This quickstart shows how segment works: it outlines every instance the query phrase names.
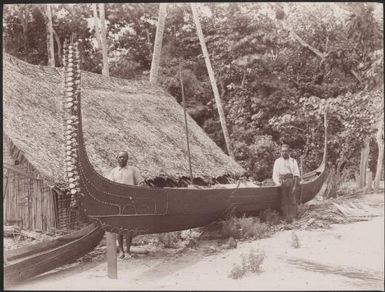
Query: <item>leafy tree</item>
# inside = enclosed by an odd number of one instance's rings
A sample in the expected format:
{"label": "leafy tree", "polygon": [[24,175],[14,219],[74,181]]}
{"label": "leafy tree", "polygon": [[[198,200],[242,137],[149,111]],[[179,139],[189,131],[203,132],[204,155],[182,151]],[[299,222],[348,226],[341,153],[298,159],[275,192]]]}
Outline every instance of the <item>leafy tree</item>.
{"label": "leafy tree", "polygon": [[[228,124],[230,137],[236,160],[241,164],[258,180],[270,177],[272,164],[277,155],[278,145],[283,142],[290,144],[297,159],[304,157],[304,171],[314,169],[322,159],[323,139],[323,106],[329,104],[329,156],[338,173],[350,168],[352,172],[358,169],[361,148],[367,137],[373,137],[380,127],[383,89],[383,47],[382,14],[376,3],[205,3],[200,5],[200,11],[202,27]],[[225,143],[207,71],[189,5],[185,3],[169,3],[163,38],[158,82],[180,102],[182,98],[179,79],[179,68],[181,66],[188,112],[216,143],[225,150]],[[110,3],[106,6],[106,19],[108,54],[111,76],[132,79],[149,78],[159,7],[158,3]],[[39,5],[33,4],[5,5],[3,26],[5,51],[33,64],[47,64],[46,28],[44,16]],[[73,34],[80,40],[82,69],[98,73],[102,72],[102,57],[96,47],[91,4],[59,4],[52,7],[52,21],[55,38],[55,52],[58,61],[60,50],[59,45]],[[381,148],[371,141],[372,152]],[[373,158],[368,164],[374,169],[376,164]]]}

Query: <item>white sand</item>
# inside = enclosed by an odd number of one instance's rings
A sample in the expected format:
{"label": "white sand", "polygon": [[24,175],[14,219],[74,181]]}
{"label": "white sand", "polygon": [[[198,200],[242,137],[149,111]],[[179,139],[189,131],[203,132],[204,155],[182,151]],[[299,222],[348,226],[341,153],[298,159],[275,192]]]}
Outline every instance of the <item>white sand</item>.
{"label": "white sand", "polygon": [[[49,273],[24,284],[9,288],[20,290],[155,290],[301,290],[384,290],[384,221],[383,210],[384,194],[372,194],[361,197],[362,202],[371,202],[382,215],[373,217],[368,221],[334,225],[329,230],[295,230],[301,246],[295,249],[292,243],[292,231],[284,231],[277,233],[270,238],[246,242],[239,242],[236,249],[213,252],[211,246],[217,246],[215,241],[205,241],[196,249],[188,249],[182,252],[171,249],[156,248],[147,255],[118,261],[118,279],[107,279],[107,265],[104,259],[71,267],[61,272]],[[234,264],[241,264],[241,254],[245,254],[252,248],[264,251],[266,255],[261,272],[257,274],[247,274],[243,278],[235,280],[228,276]]]}

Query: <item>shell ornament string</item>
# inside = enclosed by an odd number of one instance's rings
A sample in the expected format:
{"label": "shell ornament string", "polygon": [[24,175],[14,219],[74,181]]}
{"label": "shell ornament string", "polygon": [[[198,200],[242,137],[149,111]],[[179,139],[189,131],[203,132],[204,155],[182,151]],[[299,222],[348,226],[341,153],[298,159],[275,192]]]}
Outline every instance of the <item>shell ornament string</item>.
{"label": "shell ornament string", "polygon": [[80,71],[79,56],[78,43],[69,43],[68,39],[64,44],[63,60],[64,72],[63,104],[62,102],[63,110],[64,133],[65,169],[66,178],[69,183],[69,191],[71,195],[71,206],[73,207],[79,204],[80,187],[79,182],[78,156],[79,136],[79,125],[80,79]]}

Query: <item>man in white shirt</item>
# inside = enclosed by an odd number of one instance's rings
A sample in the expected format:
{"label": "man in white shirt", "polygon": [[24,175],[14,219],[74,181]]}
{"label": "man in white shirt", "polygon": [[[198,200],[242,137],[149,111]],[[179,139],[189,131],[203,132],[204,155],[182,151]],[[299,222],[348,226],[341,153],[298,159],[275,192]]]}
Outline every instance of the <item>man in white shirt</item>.
{"label": "man in white shirt", "polygon": [[[143,179],[140,174],[140,173],[137,167],[127,165],[128,157],[128,153],[125,151],[120,151],[117,158],[118,162],[118,166],[112,169],[109,175],[108,174],[108,179],[112,180],[112,181],[124,184],[131,185],[143,185],[144,183]],[[118,238],[120,257],[122,260],[125,256],[123,245],[123,235],[119,233]],[[130,249],[133,235],[128,233],[126,235],[126,245],[127,253],[130,254]]]}
{"label": "man in white shirt", "polygon": [[297,161],[289,155],[289,147],[287,144],[283,144],[281,148],[281,157],[276,160],[274,164],[273,171],[273,180],[276,185],[281,187],[281,212],[283,216],[288,223],[292,222],[297,212],[297,203],[295,195],[295,191],[299,183],[299,170]]}

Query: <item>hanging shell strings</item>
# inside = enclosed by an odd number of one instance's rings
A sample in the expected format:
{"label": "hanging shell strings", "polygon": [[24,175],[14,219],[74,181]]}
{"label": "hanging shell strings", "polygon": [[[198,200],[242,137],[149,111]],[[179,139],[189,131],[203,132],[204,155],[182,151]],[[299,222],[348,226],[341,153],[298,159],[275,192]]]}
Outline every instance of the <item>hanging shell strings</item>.
{"label": "hanging shell strings", "polygon": [[80,71],[79,56],[78,43],[69,43],[67,39],[64,45],[63,61],[64,69],[63,107],[64,136],[65,146],[65,170],[66,178],[69,183],[69,189],[71,196],[77,200],[80,192],[78,161],[79,129],[80,83]]}

